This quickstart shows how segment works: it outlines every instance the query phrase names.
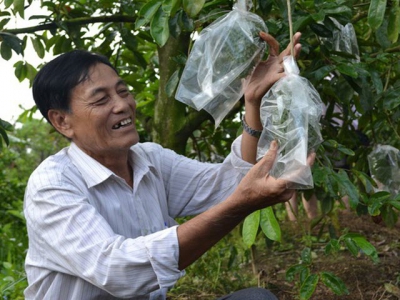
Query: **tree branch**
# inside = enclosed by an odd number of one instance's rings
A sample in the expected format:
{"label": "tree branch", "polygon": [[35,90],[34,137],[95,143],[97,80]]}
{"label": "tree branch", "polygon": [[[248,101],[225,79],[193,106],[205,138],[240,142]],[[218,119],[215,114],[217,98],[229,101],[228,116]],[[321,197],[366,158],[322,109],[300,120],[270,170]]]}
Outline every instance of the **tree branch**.
{"label": "tree branch", "polygon": [[61,23],[67,26],[75,26],[79,25],[80,26],[92,24],[97,23],[108,23],[112,22],[117,23],[121,22],[126,23],[133,23],[136,21],[136,17],[124,15],[113,15],[109,16],[87,17],[63,20],[59,22],[54,21],[47,23],[29,27],[21,28],[9,29],[5,29],[1,31],[4,32],[11,33],[16,35],[19,34],[23,34],[34,33],[38,31],[50,30],[60,28],[60,23]]}
{"label": "tree branch", "polygon": [[[394,46],[396,47],[388,48],[383,51],[385,53],[391,53],[400,52],[400,46]],[[372,57],[375,57],[381,53],[383,52],[377,52],[378,53],[372,53],[368,56]]]}

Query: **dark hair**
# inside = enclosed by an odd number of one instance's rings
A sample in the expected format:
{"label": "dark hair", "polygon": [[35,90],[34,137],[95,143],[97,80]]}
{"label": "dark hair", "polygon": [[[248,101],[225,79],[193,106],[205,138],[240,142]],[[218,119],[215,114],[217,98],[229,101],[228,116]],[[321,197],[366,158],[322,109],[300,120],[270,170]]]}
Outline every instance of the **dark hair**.
{"label": "dark hair", "polygon": [[108,65],[117,73],[117,71],[105,56],[93,53],[83,50],[73,50],[73,51],[62,54],[45,65],[37,74],[34,80],[32,89],[34,101],[41,113],[50,124],[48,117],[48,111],[51,109],[57,109],[65,111],[70,111],[70,99],[72,91],[76,86],[87,79],[89,75],[90,68],[100,63]]}

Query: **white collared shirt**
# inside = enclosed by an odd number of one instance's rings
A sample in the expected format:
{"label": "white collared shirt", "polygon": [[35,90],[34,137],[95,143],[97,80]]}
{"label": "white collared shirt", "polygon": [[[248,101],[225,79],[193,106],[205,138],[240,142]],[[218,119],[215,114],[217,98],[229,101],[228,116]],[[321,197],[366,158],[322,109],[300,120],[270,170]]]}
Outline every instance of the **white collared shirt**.
{"label": "white collared shirt", "polygon": [[220,164],[201,163],[184,157],[153,143],[138,144],[132,147],[129,158],[134,172],[134,187],[128,186],[124,180],[80,150],[74,143],[44,161],[31,175],[26,190],[24,207],[29,239],[29,248],[26,259],[26,271],[29,285],[25,292],[26,299],[75,299],[165,299],[166,293],[184,273],[178,270],[179,248],[174,218],[201,213],[226,198],[234,189],[251,165],[241,159],[240,147],[241,136],[233,142],[231,154]]}

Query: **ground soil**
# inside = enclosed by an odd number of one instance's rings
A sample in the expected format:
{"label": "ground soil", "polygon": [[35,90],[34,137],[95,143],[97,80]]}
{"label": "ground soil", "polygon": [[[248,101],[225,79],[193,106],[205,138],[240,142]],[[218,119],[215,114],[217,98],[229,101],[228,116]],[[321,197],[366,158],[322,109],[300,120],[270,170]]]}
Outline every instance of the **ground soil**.
{"label": "ground soil", "polygon": [[[335,255],[325,255],[324,250],[326,243],[312,242],[313,261],[312,272],[327,271],[331,272],[342,279],[349,291],[349,295],[343,296],[337,296],[322,284],[318,285],[311,299],[378,300],[389,300],[400,299],[400,222],[392,228],[388,228],[380,219],[373,219],[369,216],[358,216],[350,212],[339,212],[335,217],[336,231],[342,235],[345,231],[363,234],[370,243],[374,245],[378,252],[379,262],[375,263],[368,257],[360,253],[357,257],[344,249]],[[301,252],[304,247],[304,231],[298,228],[304,228],[304,224],[289,222],[281,227],[286,231],[285,236],[291,237],[282,243],[282,250],[274,247],[266,251],[257,251],[256,267],[259,274],[259,284],[272,290],[280,300],[297,299],[295,281],[289,283],[285,278],[286,269],[299,262]],[[320,224],[311,230],[311,236],[318,236]]]}

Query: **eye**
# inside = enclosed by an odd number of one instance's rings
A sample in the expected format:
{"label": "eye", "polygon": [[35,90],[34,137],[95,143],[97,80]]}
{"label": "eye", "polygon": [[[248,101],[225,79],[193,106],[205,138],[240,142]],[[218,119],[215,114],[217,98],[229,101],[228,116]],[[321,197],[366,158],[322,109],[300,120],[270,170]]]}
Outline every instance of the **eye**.
{"label": "eye", "polygon": [[99,99],[94,102],[93,104],[96,105],[102,105],[106,103],[108,101],[109,97],[108,95],[105,95],[103,96]]}
{"label": "eye", "polygon": [[130,93],[128,89],[127,88],[123,88],[118,90],[118,94],[122,97],[126,97],[130,95]]}

